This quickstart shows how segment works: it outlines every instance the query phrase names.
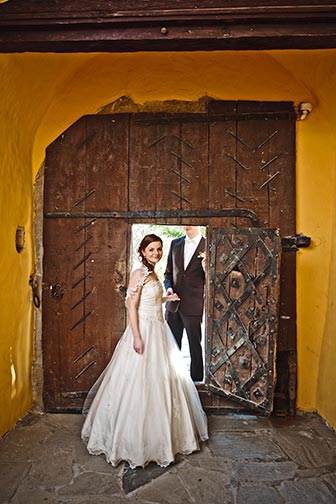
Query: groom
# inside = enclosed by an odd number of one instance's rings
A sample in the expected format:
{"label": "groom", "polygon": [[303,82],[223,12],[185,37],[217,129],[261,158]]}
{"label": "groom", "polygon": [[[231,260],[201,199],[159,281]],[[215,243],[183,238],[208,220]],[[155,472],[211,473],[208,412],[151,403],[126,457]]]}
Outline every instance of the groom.
{"label": "groom", "polygon": [[165,317],[181,350],[183,330],[186,329],[189,344],[191,361],[191,376],[194,381],[203,381],[203,362],[201,342],[201,326],[204,304],[205,259],[203,259],[205,248],[205,239],[200,232],[199,226],[183,226],[186,236],[172,240],[168,256],[164,283],[168,295],[174,293],[179,295],[180,301],[166,302],[166,312]]}

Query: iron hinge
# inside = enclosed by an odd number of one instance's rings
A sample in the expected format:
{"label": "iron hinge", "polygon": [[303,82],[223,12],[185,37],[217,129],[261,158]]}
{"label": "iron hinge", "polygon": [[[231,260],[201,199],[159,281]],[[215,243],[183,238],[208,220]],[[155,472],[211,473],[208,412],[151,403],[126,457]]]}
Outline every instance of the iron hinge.
{"label": "iron hinge", "polygon": [[282,249],[284,252],[288,251],[292,252],[296,252],[300,248],[306,248],[310,246],[311,242],[311,238],[307,236],[306,236],[302,233],[300,233],[294,236],[290,236],[282,237]]}

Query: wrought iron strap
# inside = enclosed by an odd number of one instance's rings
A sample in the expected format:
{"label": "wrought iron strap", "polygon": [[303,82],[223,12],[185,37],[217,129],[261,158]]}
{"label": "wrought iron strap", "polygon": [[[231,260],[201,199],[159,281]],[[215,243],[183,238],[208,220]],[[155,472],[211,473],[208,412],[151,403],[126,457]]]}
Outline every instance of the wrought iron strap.
{"label": "wrought iron strap", "polygon": [[208,319],[210,323],[208,341],[211,351],[207,363],[209,374],[209,388],[214,391],[229,398],[233,398],[253,409],[269,414],[272,410],[275,354],[275,343],[279,289],[279,266],[280,262],[279,251],[279,231],[275,229],[213,229],[213,237],[211,246],[210,277],[210,293],[211,307]]}
{"label": "wrought iron strap", "polygon": [[[99,219],[104,218],[127,219],[132,219],[136,220],[141,219],[157,219],[180,218],[200,218],[223,217],[233,218],[237,217],[250,219],[253,226],[257,228],[261,226],[259,218],[254,211],[242,208],[224,208],[216,210],[212,209],[196,210],[176,210],[162,211],[158,210],[148,211],[122,211],[100,212],[59,212],[45,213],[44,217],[48,219],[69,218],[80,218]],[[88,226],[92,223],[90,222],[87,226]]]}

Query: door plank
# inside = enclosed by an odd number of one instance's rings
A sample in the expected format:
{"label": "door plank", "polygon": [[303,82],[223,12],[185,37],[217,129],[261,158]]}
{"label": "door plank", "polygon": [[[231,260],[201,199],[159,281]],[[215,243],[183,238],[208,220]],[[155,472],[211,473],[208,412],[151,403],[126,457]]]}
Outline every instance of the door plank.
{"label": "door plank", "polygon": [[180,164],[183,180],[188,180],[189,183],[181,183],[181,203],[182,209],[188,210],[197,209],[207,209],[209,205],[208,180],[208,125],[205,123],[187,123],[181,125],[181,137],[180,144],[181,162]]}
{"label": "door plank", "polygon": [[167,124],[163,123],[157,125],[156,131],[156,135],[151,144],[150,148],[155,150],[155,155],[157,166],[156,190],[157,194],[156,201],[156,210],[165,210],[180,209],[181,205],[180,194],[182,185],[189,182],[184,180],[181,171],[181,164],[179,158],[180,152],[179,147],[180,127],[178,123],[173,123]]}
{"label": "door plank", "polygon": [[130,139],[129,162],[129,210],[135,211],[152,210],[156,210],[157,202],[156,192],[157,166],[156,152],[151,147],[157,138],[157,129],[156,125],[150,124],[137,124],[137,116],[132,116],[130,122]]}
{"label": "door plank", "polygon": [[76,209],[76,203],[81,200],[85,190],[85,173],[87,149],[86,148],[86,119],[82,118],[73,125],[56,139],[47,149],[45,173],[44,198],[44,210],[46,213],[51,212],[70,212]]}
{"label": "door plank", "polygon": [[44,403],[47,410],[62,405],[61,393],[66,383],[67,369],[75,357],[74,348],[81,347],[82,335],[82,329],[77,322],[84,316],[83,305],[75,305],[84,293],[84,282],[79,280],[84,277],[84,270],[83,253],[75,251],[74,235],[79,242],[84,240],[83,219],[63,220],[65,219],[45,219],[44,224],[43,295],[42,293],[43,311],[42,315],[43,333],[44,398]]}
{"label": "door plank", "polygon": [[[234,119],[227,121],[217,121],[214,119],[209,125],[209,162],[210,166],[209,175],[209,208],[213,209],[224,208],[231,208],[240,204],[236,202],[235,171],[235,166],[234,157],[236,149],[236,122]],[[214,116],[217,114],[231,114],[233,117],[236,112],[236,102],[218,102],[209,106],[209,115]],[[228,223],[227,227],[230,227]]]}
{"label": "door plank", "polygon": [[[75,391],[88,391],[98,376],[106,366],[124,330],[126,322],[125,303],[124,305],[127,264],[127,224],[124,220],[114,221],[110,219],[98,219],[88,230],[92,237],[85,252],[91,254],[85,268],[85,292],[86,296],[82,303],[83,312],[89,315],[81,326],[81,342],[71,348],[71,356],[64,355],[64,382],[62,390],[65,394],[62,403],[63,408],[74,407],[74,400],[71,393]],[[77,406],[81,407],[82,397],[77,400]]]}
{"label": "door plank", "polygon": [[91,116],[87,119],[87,144],[85,194],[87,197],[85,200],[85,207],[86,211],[94,212],[103,211],[128,211],[128,161],[129,139],[129,119],[128,114],[113,115]]}

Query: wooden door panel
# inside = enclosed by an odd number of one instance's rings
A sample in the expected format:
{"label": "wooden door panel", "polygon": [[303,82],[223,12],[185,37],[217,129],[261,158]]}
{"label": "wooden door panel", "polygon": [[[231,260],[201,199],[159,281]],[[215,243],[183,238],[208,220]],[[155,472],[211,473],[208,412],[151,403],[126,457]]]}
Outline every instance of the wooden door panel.
{"label": "wooden door panel", "polygon": [[43,265],[44,269],[43,290],[43,347],[44,369],[44,399],[46,410],[62,403],[61,393],[68,373],[67,369],[76,356],[74,350],[81,344],[82,334],[81,328],[76,326],[76,322],[83,317],[83,307],[75,304],[84,294],[84,282],[79,280],[83,278],[85,265],[81,255],[76,249],[75,240],[84,241],[84,219],[70,219],[66,221],[62,219],[44,219],[44,256]]}
{"label": "wooden door panel", "polygon": [[181,172],[180,151],[180,125],[177,123],[162,123],[157,126],[155,139],[154,137],[151,148],[155,150],[155,154],[157,162],[157,173],[156,192],[157,190],[156,207],[157,210],[163,210],[182,209],[180,194],[182,186],[191,182],[184,179]]}
{"label": "wooden door panel", "polygon": [[180,193],[182,209],[189,210],[204,208],[209,208],[208,175],[208,124],[204,122],[202,123],[191,123],[181,124],[180,143],[180,158],[181,180],[181,191]]}
{"label": "wooden door panel", "polygon": [[88,235],[92,237],[87,246],[86,255],[90,254],[85,266],[85,291],[80,301],[85,318],[78,319],[81,338],[71,349],[71,357],[63,353],[64,365],[64,381],[62,389],[62,407],[70,407],[73,403],[74,395],[78,392],[82,392],[79,396],[78,404],[80,405],[83,398],[98,376],[106,366],[125,327],[125,313],[124,298],[126,278],[127,240],[127,225],[124,221],[108,219],[97,219],[88,229]]}
{"label": "wooden door panel", "polygon": [[84,200],[86,211],[92,212],[117,211],[128,211],[128,161],[129,139],[129,119],[127,114],[122,115],[114,115],[92,116],[87,118],[87,135],[86,178]]}
{"label": "wooden door panel", "polygon": [[85,180],[86,156],[87,152],[86,145],[86,119],[82,118],[73,125],[55,140],[47,149],[47,160],[45,170],[45,177],[48,182],[47,189],[44,194],[44,210],[46,213],[51,212],[70,212],[76,210],[76,205],[82,198],[85,193]]}
{"label": "wooden door panel", "polygon": [[235,136],[236,124],[234,120],[225,122],[216,122],[210,123],[210,165],[211,169],[209,175],[209,208],[213,209],[239,207],[241,202],[236,194],[236,170],[234,158],[236,147],[236,140]]}
{"label": "wooden door panel", "polygon": [[269,171],[269,175],[274,177],[269,185],[269,200],[270,226],[279,226],[282,236],[295,235],[296,231],[296,204],[295,155],[295,122],[281,119],[275,120],[269,119],[269,129],[277,132],[273,140],[268,144],[269,152],[269,159],[274,160],[270,166]]}
{"label": "wooden door panel", "polygon": [[212,351],[208,353],[208,385],[211,390],[265,414],[270,414],[273,404],[273,395],[275,375],[275,352],[277,320],[279,299],[279,238],[277,229],[253,229],[244,230],[213,229],[211,248],[211,272],[208,317]]}
{"label": "wooden door panel", "polygon": [[[90,247],[92,251],[92,257],[90,265],[90,273],[87,283],[87,289],[92,293],[88,302],[88,309],[93,313],[86,323],[85,332],[85,345],[96,344],[96,373],[100,373],[107,363],[125,327],[125,287],[127,279],[128,254],[127,237],[127,223],[121,220],[105,219],[98,219],[95,224],[95,230]],[[102,348],[97,346],[98,341]],[[89,381],[86,386],[91,386]],[[99,337],[97,342],[97,334]]]}
{"label": "wooden door panel", "polygon": [[130,122],[130,141],[129,164],[129,198],[128,202],[130,211],[156,210],[156,191],[157,169],[157,160],[156,149],[154,147],[157,140],[157,126],[154,124],[145,124],[137,122],[137,116],[132,116]]}
{"label": "wooden door panel", "polygon": [[[209,209],[230,208],[240,207],[241,202],[239,197],[236,193],[236,165],[234,159],[236,148],[236,121],[233,117],[236,111],[236,102],[217,102],[210,107],[209,113],[215,116],[213,121],[209,122]],[[224,227],[229,228],[236,223],[234,218],[212,218],[211,225],[215,227]],[[232,120],[220,121],[216,121],[216,115],[228,114],[232,116]]]}
{"label": "wooden door panel", "polygon": [[[268,185],[264,186],[268,179],[268,169],[263,167],[268,163],[268,140],[273,133],[269,131],[267,120],[260,120],[256,119],[248,121],[241,121],[237,123],[236,161],[236,194],[240,197],[239,206],[242,208],[248,208],[256,212],[263,226],[265,227],[269,226],[269,208]],[[237,225],[243,225],[239,220]]]}
{"label": "wooden door panel", "polygon": [[[107,364],[125,326],[125,308],[124,303],[127,263],[127,222],[108,219],[50,219],[45,221],[45,244],[48,250],[44,260],[45,267],[44,276],[45,286],[43,300],[45,307],[43,314],[44,341],[45,397],[45,405],[48,410],[75,408],[81,406],[83,399],[95,380]],[[48,246],[51,235],[52,248]]]}

